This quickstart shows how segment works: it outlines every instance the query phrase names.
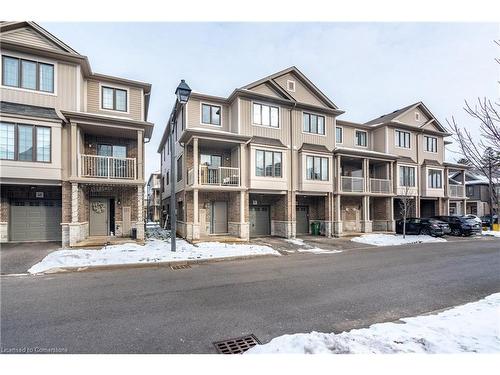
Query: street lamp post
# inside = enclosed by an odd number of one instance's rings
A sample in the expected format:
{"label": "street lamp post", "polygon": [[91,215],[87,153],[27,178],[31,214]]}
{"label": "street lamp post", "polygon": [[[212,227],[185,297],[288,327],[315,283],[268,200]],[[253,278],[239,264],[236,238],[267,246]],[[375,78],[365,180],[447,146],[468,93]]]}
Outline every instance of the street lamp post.
{"label": "street lamp post", "polygon": [[191,93],[191,90],[183,78],[175,91],[177,97],[173,112],[171,121],[170,144],[171,165],[170,172],[171,170],[170,181],[171,186],[170,209],[171,235],[171,251],[176,252],[176,198],[175,194],[176,174],[176,163],[174,133],[177,123],[177,115],[178,113],[188,101]]}

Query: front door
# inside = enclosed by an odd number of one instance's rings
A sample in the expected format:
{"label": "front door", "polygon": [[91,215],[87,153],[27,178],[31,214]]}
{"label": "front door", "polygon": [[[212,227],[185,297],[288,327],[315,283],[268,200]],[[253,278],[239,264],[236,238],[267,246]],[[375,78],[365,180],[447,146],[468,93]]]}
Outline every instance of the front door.
{"label": "front door", "polygon": [[227,202],[223,201],[212,201],[211,224],[211,234],[223,234],[228,232],[227,211]]}
{"label": "front door", "polygon": [[270,235],[270,206],[250,206],[250,236],[253,237],[261,236]]}
{"label": "front door", "polygon": [[309,232],[309,223],[308,206],[296,206],[296,233],[299,234],[308,234]]}
{"label": "front door", "polygon": [[90,216],[89,221],[90,231],[90,235],[97,236],[107,236],[109,227],[109,198],[90,198]]}

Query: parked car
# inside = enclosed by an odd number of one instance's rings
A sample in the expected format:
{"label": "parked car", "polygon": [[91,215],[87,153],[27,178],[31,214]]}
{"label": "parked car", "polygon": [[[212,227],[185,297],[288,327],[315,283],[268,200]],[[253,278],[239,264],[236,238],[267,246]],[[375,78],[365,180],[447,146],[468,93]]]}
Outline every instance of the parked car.
{"label": "parked car", "polygon": [[468,215],[464,215],[463,217],[473,220],[480,224],[482,223],[482,219],[475,215],[471,214],[466,214]]}
{"label": "parked car", "polygon": [[498,215],[486,215],[481,217],[482,225],[482,226],[489,227],[491,224],[493,219],[493,224],[498,223]]}
{"label": "parked car", "polygon": [[433,216],[432,218],[448,223],[451,230],[451,234],[457,236],[463,236],[461,235],[469,236],[475,234],[480,234],[482,229],[480,224],[476,221],[472,219],[462,216]]}
{"label": "parked car", "polygon": [[[445,234],[450,233],[450,228],[447,223],[435,219],[429,218],[407,218],[405,226],[406,228],[406,234],[418,234],[436,236],[434,237],[441,236]],[[401,234],[403,233],[403,219],[396,220],[396,233]]]}

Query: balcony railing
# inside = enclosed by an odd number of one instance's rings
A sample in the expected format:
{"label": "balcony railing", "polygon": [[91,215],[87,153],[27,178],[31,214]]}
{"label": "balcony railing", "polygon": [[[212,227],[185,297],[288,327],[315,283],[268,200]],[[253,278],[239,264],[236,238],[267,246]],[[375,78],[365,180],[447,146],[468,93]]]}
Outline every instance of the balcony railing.
{"label": "balcony railing", "polygon": [[[202,185],[225,186],[240,186],[240,168],[224,167],[219,167],[199,166],[199,184]],[[194,184],[194,170],[189,168],[188,173],[188,185]]]}
{"label": "balcony railing", "polygon": [[462,185],[448,185],[448,195],[449,197],[458,198],[465,198],[465,193],[464,186]]}
{"label": "balcony railing", "polygon": [[390,194],[392,191],[392,181],[388,179],[382,179],[370,178],[370,191],[371,193],[375,193]]}
{"label": "balcony railing", "polygon": [[341,188],[343,192],[363,192],[365,191],[364,186],[365,181],[364,177],[357,177],[341,176]]}
{"label": "balcony railing", "polygon": [[89,155],[81,155],[81,176],[85,177],[113,179],[136,179],[136,158],[122,158],[105,156]]}

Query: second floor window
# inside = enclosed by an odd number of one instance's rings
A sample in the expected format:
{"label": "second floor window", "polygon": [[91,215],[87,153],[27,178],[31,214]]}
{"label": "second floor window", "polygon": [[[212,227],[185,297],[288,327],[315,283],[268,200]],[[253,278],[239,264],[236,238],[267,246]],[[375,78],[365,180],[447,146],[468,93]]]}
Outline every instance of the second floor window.
{"label": "second floor window", "polygon": [[176,169],[177,177],[177,182],[181,181],[182,179],[182,156],[180,156],[177,160],[177,171]]}
{"label": "second floor window", "polygon": [[397,147],[404,148],[409,148],[411,147],[410,140],[410,133],[405,131],[395,130],[395,144]]}
{"label": "second floor window", "polygon": [[253,103],[253,123],[257,125],[268,126],[268,127],[277,128],[279,127],[279,108],[274,106],[265,105],[257,103]]}
{"label": "second floor window", "polygon": [[434,170],[430,169],[428,172],[428,187],[431,188],[442,188],[442,171],[440,170]]}
{"label": "second floor window", "polygon": [[4,123],[0,123],[0,159],[26,161],[47,162],[51,162],[51,132],[50,128],[22,124]]}
{"label": "second floor window", "polygon": [[343,143],[343,129],[340,127],[336,127],[336,143]]}
{"label": "second floor window", "polygon": [[167,171],[166,174],[166,180],[165,185],[169,186],[168,185],[170,184],[169,177],[169,171]]}
{"label": "second floor window", "polygon": [[322,116],[311,114],[304,112],[303,115],[303,131],[309,133],[319,134],[324,135],[325,133],[325,118]]}
{"label": "second floor window", "polygon": [[367,132],[358,130],[356,130],[355,135],[355,141],[357,146],[367,147]]}
{"label": "second floor window", "polygon": [[314,156],[306,156],[306,179],[313,180],[328,181],[328,158],[324,157]]}
{"label": "second floor window", "polygon": [[127,92],[126,90],[102,86],[102,107],[103,109],[119,111],[126,112],[127,110]]}
{"label": "second floor window", "polygon": [[424,136],[425,147],[425,151],[430,152],[437,153],[437,138],[428,136]]}
{"label": "second floor window", "polygon": [[408,187],[414,187],[416,186],[415,181],[415,169],[414,167],[404,166],[400,166],[399,169],[399,186]]}
{"label": "second floor window", "polygon": [[54,65],[35,61],[6,56],[2,56],[2,85],[7,86],[52,93],[54,92]]}
{"label": "second floor window", "polygon": [[221,126],[221,107],[219,106],[215,106],[206,104],[202,104],[202,123],[205,124]]}
{"label": "second floor window", "polygon": [[256,150],[256,167],[255,172],[256,176],[277,177],[282,177],[282,153],[278,152],[261,150]]}

